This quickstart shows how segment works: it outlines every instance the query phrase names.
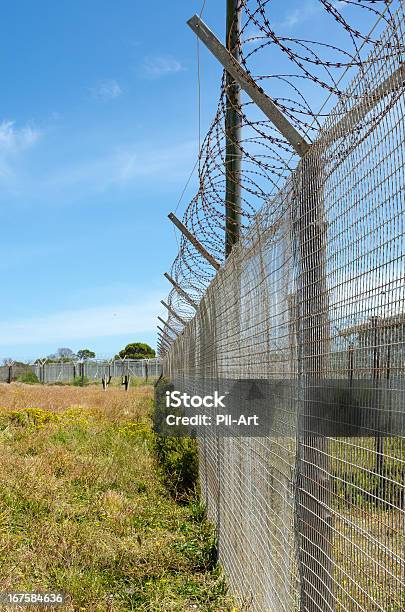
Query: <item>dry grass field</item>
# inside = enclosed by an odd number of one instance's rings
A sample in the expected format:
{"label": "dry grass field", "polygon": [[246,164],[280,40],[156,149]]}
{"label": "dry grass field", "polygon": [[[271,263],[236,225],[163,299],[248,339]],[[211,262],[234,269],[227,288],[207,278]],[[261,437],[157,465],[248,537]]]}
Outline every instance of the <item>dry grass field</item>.
{"label": "dry grass field", "polygon": [[215,563],[215,542],[212,529],[205,521],[198,502],[180,505],[171,498],[162,484],[152,450],[150,419],[154,388],[146,385],[130,389],[128,393],[113,387],[104,392],[97,386],[84,387],[27,385],[17,384],[0,385],[0,591],[63,591],[68,599],[64,611],[173,611],[196,610],[217,612],[233,608],[226,594],[223,580]]}

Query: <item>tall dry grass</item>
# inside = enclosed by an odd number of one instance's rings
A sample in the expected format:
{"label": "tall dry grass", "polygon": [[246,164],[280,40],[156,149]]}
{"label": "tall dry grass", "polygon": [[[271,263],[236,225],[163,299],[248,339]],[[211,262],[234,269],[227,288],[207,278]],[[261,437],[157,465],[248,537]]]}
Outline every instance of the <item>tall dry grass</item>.
{"label": "tall dry grass", "polygon": [[231,610],[231,604],[226,596],[223,580],[213,560],[214,537],[211,527],[204,521],[196,504],[180,506],[170,497],[161,482],[151,448],[150,416],[153,390],[150,386],[133,388],[127,392],[113,387],[104,392],[101,388],[89,386],[84,388],[12,384],[0,386],[0,590],[37,591],[63,591],[68,599],[64,610],[106,611],[147,610],[179,611],[188,610]]}

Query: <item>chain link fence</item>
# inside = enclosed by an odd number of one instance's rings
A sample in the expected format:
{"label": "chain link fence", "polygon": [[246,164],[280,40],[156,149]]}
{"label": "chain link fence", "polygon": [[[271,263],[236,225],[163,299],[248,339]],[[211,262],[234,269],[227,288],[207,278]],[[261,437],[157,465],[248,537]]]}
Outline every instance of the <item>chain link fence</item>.
{"label": "chain link fence", "polygon": [[392,41],[403,41],[404,16],[402,2],[356,78],[347,87],[302,161],[286,180],[285,186],[260,209],[203,295],[196,314],[164,354],[163,372],[176,388],[193,395],[221,387],[222,381],[256,381],[271,414],[271,431],[267,436],[216,435],[207,427],[199,436],[201,488],[211,518],[217,526],[219,556],[232,591],[247,609],[265,611],[371,611],[400,612],[405,609],[405,447],[404,390],[405,358],[404,173],[405,147],[404,58],[402,42],[397,52],[386,53]]}
{"label": "chain link fence", "polygon": [[16,364],[0,366],[0,382],[11,382],[31,371],[35,373],[39,381],[45,384],[49,384],[61,382],[71,382],[75,379],[83,377],[87,379],[91,382],[100,380],[104,377],[123,377],[128,376],[134,378],[149,380],[157,379],[160,375],[161,371],[161,359],[127,359],[123,360],[105,361],[107,360],[94,360],[60,363],[38,363],[31,365]]}

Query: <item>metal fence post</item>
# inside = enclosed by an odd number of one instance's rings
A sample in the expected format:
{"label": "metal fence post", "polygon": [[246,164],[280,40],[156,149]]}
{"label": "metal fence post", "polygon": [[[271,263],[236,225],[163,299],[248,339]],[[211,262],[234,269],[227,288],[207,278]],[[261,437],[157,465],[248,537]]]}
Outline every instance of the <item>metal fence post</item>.
{"label": "metal fence post", "polygon": [[385,489],[384,443],[384,437],[381,433],[382,427],[380,416],[380,409],[378,389],[381,375],[381,334],[380,317],[374,315],[371,319],[373,358],[372,375],[374,383],[376,401],[375,420],[375,451],[376,455],[375,466],[375,471],[377,479],[375,494],[377,498],[377,505],[383,503],[384,498],[381,494]]}
{"label": "metal fence post", "polygon": [[293,201],[294,237],[297,243],[296,253],[298,274],[297,291],[298,325],[298,351],[299,377],[303,386],[298,425],[296,520],[301,587],[300,612],[325,612],[333,610],[333,585],[331,493],[328,448],[328,440],[320,425],[322,417],[316,418],[319,396],[327,376],[330,347],[330,338],[326,276],[326,227],[324,216],[323,174],[321,164],[321,151],[312,148],[303,159],[298,175],[295,197]]}

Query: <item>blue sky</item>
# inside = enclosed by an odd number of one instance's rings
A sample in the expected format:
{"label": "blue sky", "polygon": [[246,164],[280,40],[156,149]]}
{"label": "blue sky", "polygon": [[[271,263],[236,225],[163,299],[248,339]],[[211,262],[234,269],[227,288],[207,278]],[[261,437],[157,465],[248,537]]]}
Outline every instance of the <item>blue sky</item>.
{"label": "blue sky", "polygon": [[[116,3],[99,0],[40,1],[20,0],[3,4],[0,43],[1,96],[0,109],[0,268],[3,280],[0,320],[0,357],[30,359],[53,352],[60,346],[93,348],[99,356],[112,355],[128,342],[138,340],[156,344],[156,316],[162,311],[158,302],[168,294],[168,283],[162,276],[175,256],[177,244],[167,214],[175,208],[198,152],[196,40],[185,21],[201,8],[202,1],[146,2],[123,0]],[[274,17],[290,34],[299,26],[313,33],[316,29],[316,2],[275,2]],[[206,129],[216,107],[221,70],[218,64],[202,49],[202,133]],[[225,19],[225,2],[207,0],[204,19],[222,38]],[[192,181],[178,212],[182,211],[196,184]]]}

